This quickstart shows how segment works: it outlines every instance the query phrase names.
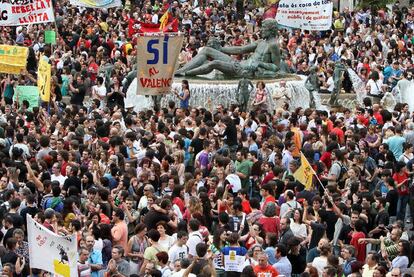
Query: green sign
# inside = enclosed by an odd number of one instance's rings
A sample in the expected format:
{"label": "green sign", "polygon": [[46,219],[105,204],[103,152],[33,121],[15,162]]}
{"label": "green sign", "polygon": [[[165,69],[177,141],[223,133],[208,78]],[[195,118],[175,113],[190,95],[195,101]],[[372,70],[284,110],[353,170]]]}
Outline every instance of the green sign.
{"label": "green sign", "polygon": [[56,44],[56,32],[52,30],[48,30],[46,31],[45,32],[45,43],[50,44]]}
{"label": "green sign", "polygon": [[39,91],[37,86],[16,86],[15,90],[14,99],[14,100],[18,99],[19,106],[21,106],[24,100],[27,100],[29,103],[29,110],[33,110],[33,107],[38,107],[39,105]]}

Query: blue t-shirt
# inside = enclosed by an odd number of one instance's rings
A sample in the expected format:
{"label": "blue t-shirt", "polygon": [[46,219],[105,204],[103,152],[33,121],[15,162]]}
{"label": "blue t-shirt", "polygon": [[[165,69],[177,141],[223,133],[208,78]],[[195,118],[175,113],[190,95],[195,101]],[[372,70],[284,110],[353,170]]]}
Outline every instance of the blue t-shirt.
{"label": "blue t-shirt", "polygon": [[400,136],[393,136],[389,138],[386,143],[388,144],[390,150],[394,155],[394,157],[398,159],[402,154],[403,152],[403,143],[406,141],[405,138],[404,138]]}

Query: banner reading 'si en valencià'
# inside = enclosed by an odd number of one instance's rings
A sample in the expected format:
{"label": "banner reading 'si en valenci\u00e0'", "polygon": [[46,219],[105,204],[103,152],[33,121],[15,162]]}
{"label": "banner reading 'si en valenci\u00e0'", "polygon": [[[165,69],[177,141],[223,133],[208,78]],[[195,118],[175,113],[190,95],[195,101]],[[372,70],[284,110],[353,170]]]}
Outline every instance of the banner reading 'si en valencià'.
{"label": "banner reading 'si en valenci\u00e0'", "polygon": [[183,42],[183,36],[175,33],[158,33],[160,34],[155,34],[139,36],[137,40],[138,49],[142,49],[137,56],[137,79],[138,83],[137,88],[137,94],[142,95],[156,95],[165,94],[170,92],[174,74],[179,54],[181,50]]}

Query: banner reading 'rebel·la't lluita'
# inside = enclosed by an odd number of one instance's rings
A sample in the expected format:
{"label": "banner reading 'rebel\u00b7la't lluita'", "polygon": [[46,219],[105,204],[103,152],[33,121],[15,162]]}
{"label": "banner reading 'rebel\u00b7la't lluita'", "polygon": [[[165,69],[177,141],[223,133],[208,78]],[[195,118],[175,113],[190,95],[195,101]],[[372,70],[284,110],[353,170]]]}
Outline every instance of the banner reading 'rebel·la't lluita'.
{"label": "banner reading 'rebel\u00b7la't lluita'", "polygon": [[27,221],[30,267],[44,270],[59,276],[70,277],[78,277],[77,262],[77,243],[76,234],[69,236],[59,236],[31,218],[31,216],[27,213]]}
{"label": "banner reading 'rebel\u00b7la't lluita'", "polygon": [[332,0],[280,0],[278,6],[276,19],[279,24],[290,27],[305,30],[315,30],[322,31],[331,29],[332,21],[333,4]]}
{"label": "banner reading 'rebel\u00b7la't lluita'", "polygon": [[170,92],[176,66],[183,41],[183,36],[176,33],[161,33],[159,34],[155,34],[139,36],[137,40],[138,48],[140,51],[137,55],[137,79],[138,83],[137,88],[137,94],[142,95],[156,95],[165,94]]}
{"label": "banner reading 'rebel\u00b7la't lluita'", "polygon": [[16,26],[41,23],[54,22],[55,20],[53,11],[52,0],[0,0],[0,26]]}

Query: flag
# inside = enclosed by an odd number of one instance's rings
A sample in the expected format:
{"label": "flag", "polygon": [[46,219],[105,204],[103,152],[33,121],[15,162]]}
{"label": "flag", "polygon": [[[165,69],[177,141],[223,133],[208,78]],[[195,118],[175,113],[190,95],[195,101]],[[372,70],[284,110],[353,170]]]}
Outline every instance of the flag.
{"label": "flag", "polygon": [[169,21],[170,17],[172,17],[172,13],[171,6],[169,6],[167,10],[160,19],[160,25],[159,30],[163,30],[166,25],[167,27],[167,25]]}
{"label": "flag", "polygon": [[160,28],[161,24],[148,23],[137,21],[133,19],[130,19],[129,22],[128,33],[129,37],[131,37],[135,34],[137,33],[141,34],[150,33],[159,33],[160,31],[165,33],[172,32],[178,32],[178,21],[175,17],[172,21],[168,22],[167,23],[162,29]]}
{"label": "flag", "polygon": [[77,262],[77,241],[76,234],[69,236],[60,236],[54,233],[36,221],[27,213],[27,222],[28,240],[29,248],[30,268],[35,268],[44,270],[63,277],[78,277]]}
{"label": "flag", "polygon": [[314,171],[310,164],[302,152],[301,154],[301,166],[297,169],[293,175],[295,179],[304,185],[307,190],[311,189],[312,187]]}

